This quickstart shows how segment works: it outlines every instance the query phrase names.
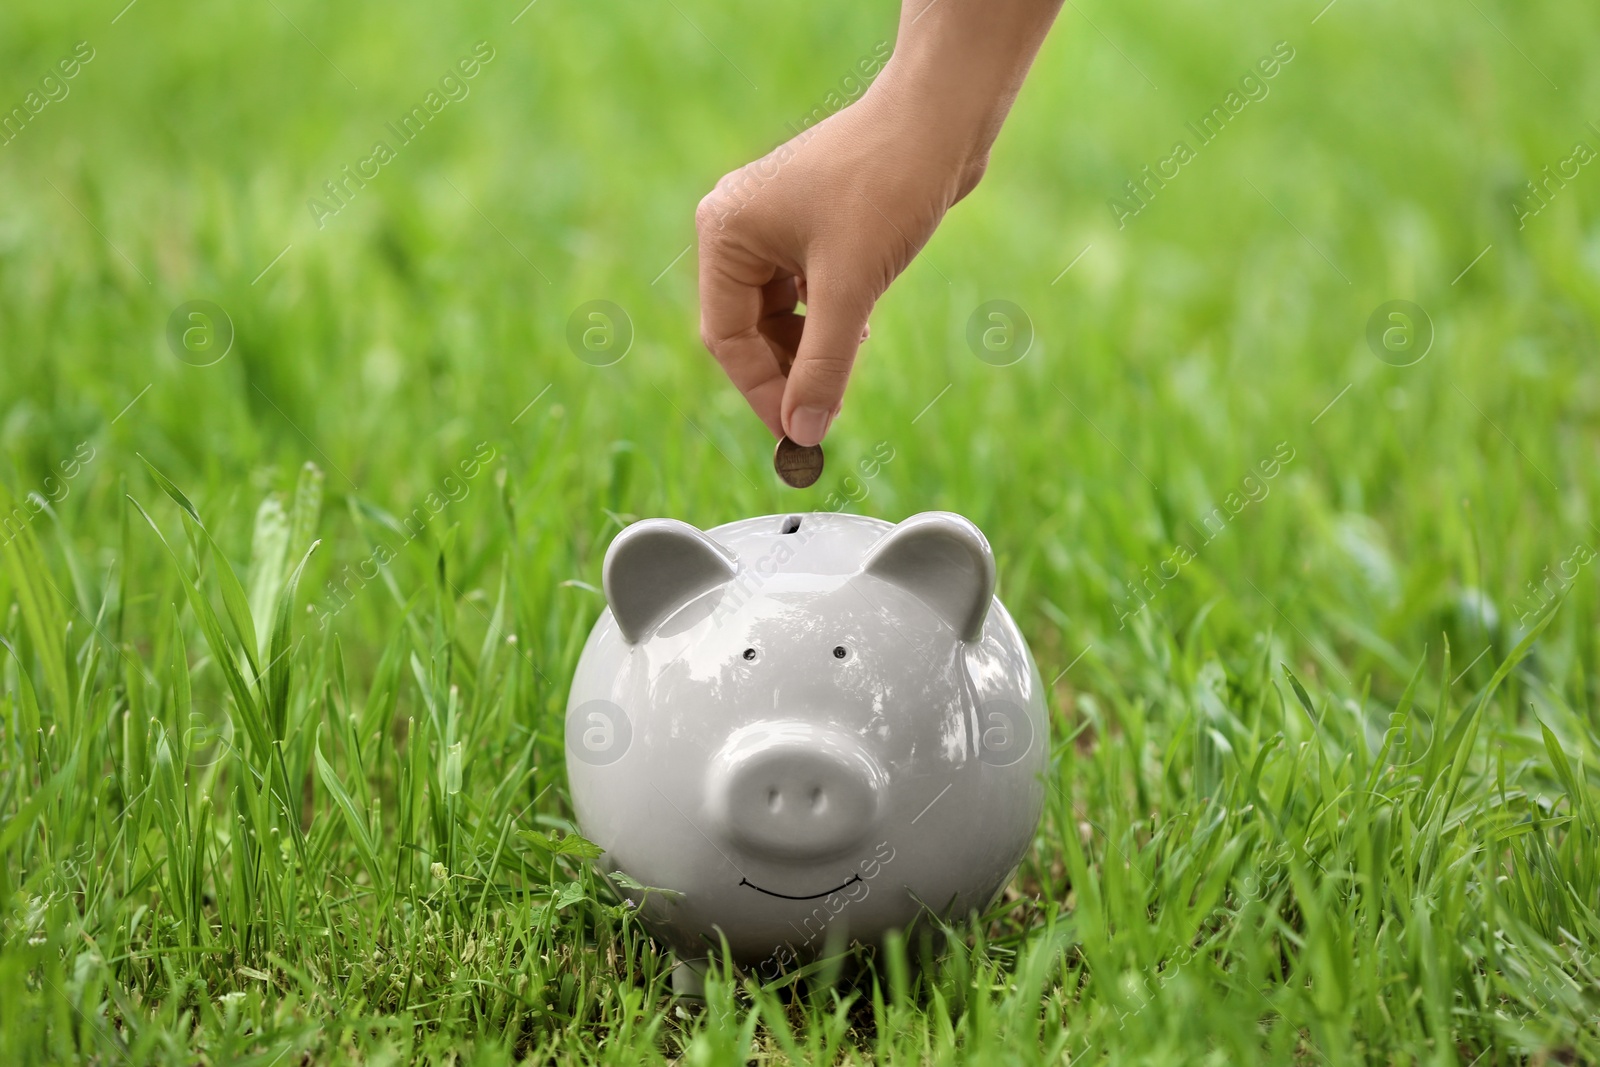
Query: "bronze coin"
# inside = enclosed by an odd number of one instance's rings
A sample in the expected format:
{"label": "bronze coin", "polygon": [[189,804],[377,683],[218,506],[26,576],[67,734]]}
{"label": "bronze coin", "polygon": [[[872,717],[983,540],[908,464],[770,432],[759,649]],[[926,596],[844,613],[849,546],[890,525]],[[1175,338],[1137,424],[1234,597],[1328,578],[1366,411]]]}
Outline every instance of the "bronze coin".
{"label": "bronze coin", "polygon": [[785,436],[777,444],[774,455],[774,468],[781,480],[793,488],[805,488],[814,484],[821,475],[824,465],[824,455],[820,445],[800,446]]}

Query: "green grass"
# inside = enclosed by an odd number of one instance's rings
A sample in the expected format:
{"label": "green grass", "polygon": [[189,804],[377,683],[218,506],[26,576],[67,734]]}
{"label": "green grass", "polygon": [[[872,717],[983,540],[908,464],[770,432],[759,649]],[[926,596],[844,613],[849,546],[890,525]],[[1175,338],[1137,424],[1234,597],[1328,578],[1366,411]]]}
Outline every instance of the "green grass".
{"label": "green grass", "polygon": [[[0,154],[0,514],[32,493],[53,497],[0,552],[0,1062],[283,1064],[334,1061],[1085,1061],[1497,1064],[1600,1060],[1600,612],[1596,576],[1600,170],[1586,165],[1519,230],[1511,198],[1541,171],[1600,141],[1593,5],[1307,3],[1067,7],[978,188],[881,304],[818,487],[786,491],[769,474],[770,441],[697,344],[690,216],[717,176],[777,144],[894,26],[888,4],[540,4],[380,5],[10,4],[0,15],[0,103],[9,109],[83,39],[96,55]],[[971,516],[995,544],[1003,593],[1052,685],[1051,789],[1035,845],[995,912],[960,924],[942,954],[913,941],[854,980],[764,989],[744,975],[716,977],[700,1010],[670,1000],[665,956],[595,877],[571,828],[561,741],[566,684],[593,618],[605,545],[632,518],[669,514],[705,527],[748,515],[830,506],[829,493],[886,519],[942,507]],[[1107,204],[1281,40],[1295,59],[1120,231]],[[483,39],[495,58],[320,231],[306,204]],[[179,362],[162,338],[170,312],[191,298],[221,304],[237,329],[232,352],[209,368]],[[1437,334],[1426,359],[1404,368],[1378,361],[1363,338],[1373,309],[1396,298],[1423,305]],[[990,298],[1023,306],[1038,340],[1014,367],[980,363],[963,341],[968,315]],[[592,298],[627,308],[635,340],[620,364],[593,368],[566,348],[567,316]],[[1123,629],[1137,587],[1182,545],[1195,553]],[[1208,543],[1195,528],[1235,491],[1239,510]],[[857,470],[882,441],[895,455],[868,481]],[[1245,484],[1282,447],[1274,477]]]}

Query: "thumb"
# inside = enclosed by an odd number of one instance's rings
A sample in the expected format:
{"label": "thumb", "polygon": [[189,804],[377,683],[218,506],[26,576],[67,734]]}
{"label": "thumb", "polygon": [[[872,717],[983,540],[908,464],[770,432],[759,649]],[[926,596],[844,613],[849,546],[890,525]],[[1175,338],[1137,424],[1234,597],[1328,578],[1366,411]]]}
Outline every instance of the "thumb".
{"label": "thumb", "polygon": [[812,302],[807,305],[798,351],[788,376],[781,407],[782,422],[786,435],[797,444],[810,446],[821,442],[842,401],[859,346],[865,332],[872,302],[849,295],[830,294],[821,284],[808,287]]}

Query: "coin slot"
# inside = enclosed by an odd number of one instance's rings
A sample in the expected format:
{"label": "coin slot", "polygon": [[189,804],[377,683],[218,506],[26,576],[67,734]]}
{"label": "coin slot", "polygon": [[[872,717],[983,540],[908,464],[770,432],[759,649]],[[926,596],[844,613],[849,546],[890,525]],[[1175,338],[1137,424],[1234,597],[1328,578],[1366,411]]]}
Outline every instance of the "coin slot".
{"label": "coin slot", "polygon": [[798,532],[801,524],[801,516],[795,515],[791,515],[783,520],[779,533],[786,535]]}

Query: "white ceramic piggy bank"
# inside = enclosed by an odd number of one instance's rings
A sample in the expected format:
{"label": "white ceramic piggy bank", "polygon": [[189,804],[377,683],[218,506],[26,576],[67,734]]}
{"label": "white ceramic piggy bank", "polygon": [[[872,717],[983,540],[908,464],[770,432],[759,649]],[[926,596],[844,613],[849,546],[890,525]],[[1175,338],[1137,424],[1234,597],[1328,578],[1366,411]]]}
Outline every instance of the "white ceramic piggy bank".
{"label": "white ceramic piggy bank", "polygon": [[[849,938],[872,944],[915,918],[923,903],[943,918],[988,906],[1013,874],[1038,825],[1049,744],[1043,685],[1021,633],[997,598],[991,547],[973,523],[952,513],[922,513],[899,523],[841,514],[808,514],[741,520],[706,532],[668,518],[640,521],[617,535],[604,560],[604,590],[609,605],[586,642],[572,686],[566,722],[567,768],[580,829],[606,851],[601,866],[671,894],[642,894],[644,924],[693,968],[725,940],[734,961],[770,980],[789,964]],[[695,975],[681,966],[675,976],[679,991],[693,991]]]}

